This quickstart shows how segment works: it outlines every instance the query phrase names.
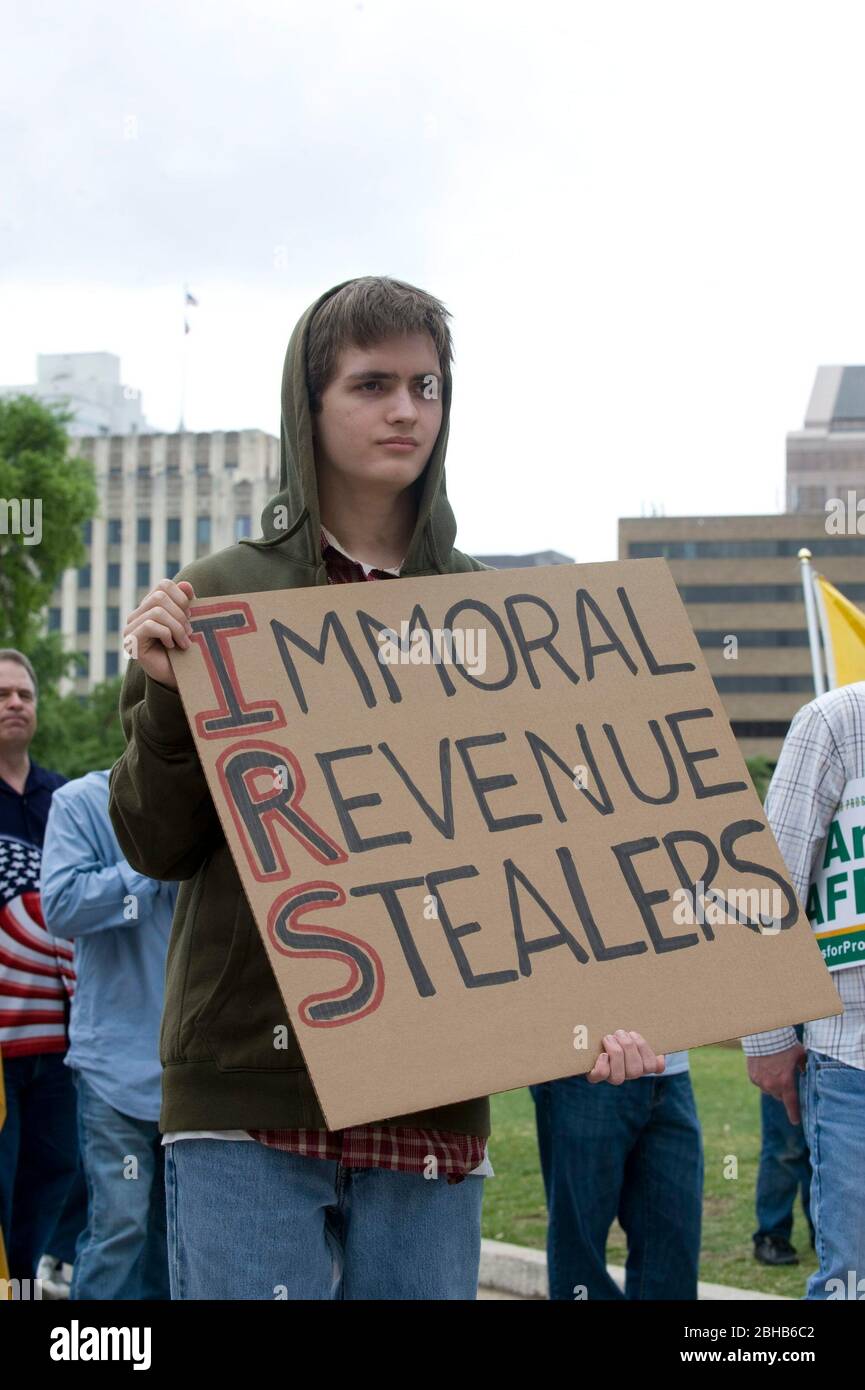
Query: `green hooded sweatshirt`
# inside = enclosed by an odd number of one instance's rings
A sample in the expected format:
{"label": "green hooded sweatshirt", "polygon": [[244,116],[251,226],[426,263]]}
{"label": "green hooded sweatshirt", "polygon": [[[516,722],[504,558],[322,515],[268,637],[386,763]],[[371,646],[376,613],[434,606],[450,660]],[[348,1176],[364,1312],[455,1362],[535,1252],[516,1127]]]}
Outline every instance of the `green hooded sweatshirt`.
{"label": "green hooded sweatshirt", "polygon": [[[275,1047],[276,1029],[289,1020],[214,806],[178,693],[150,679],[133,660],[123,682],[120,710],[127,746],[111,775],[110,815],[124,855],[136,870],[157,880],[181,880],[168,954],[160,1052],[164,1073],[160,1129],[170,1131],[326,1127],[293,1029],[288,1024],[288,1046]],[[197,598],[327,584],[320,546],[320,517],[305,366],[309,324],[318,306],[343,287],[338,285],[320,297],[301,317],[289,341],[283,374],[280,491],[263,510],[261,539],[242,541],[185,567],[176,578],[190,581]],[[417,485],[419,513],[401,576],[427,576],[488,568],[453,547],[457,526],[446,494],[445,469],[452,382],[447,371],[442,384],[443,420],[434,450]],[[486,1097],[389,1119],[383,1123],[489,1135],[489,1104]]]}

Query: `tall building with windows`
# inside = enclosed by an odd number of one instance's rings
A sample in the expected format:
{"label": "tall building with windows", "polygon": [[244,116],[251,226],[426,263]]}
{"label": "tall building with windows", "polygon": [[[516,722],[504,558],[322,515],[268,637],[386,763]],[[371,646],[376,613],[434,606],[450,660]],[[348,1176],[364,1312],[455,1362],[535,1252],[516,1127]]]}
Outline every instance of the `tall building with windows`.
{"label": "tall building with windows", "polygon": [[98,683],[122,673],[122,630],[127,616],[159,578],[172,575],[194,559],[226,547],[239,538],[260,534],[259,518],[268,499],[279,489],[279,439],[259,430],[206,433],[136,434],[76,438],[71,447],[94,462],[99,498],[99,513],[85,528],[87,559],[79,569],[67,569],[50,602],[48,628],[62,633],[65,646],[82,654],[81,674],[65,683],[65,689],[85,693]]}
{"label": "tall building with windows", "polygon": [[143,414],[140,391],[122,383],[120,358],[109,352],[37,354],[37,381],[31,384],[0,386],[0,396],[23,394],[36,396],[47,404],[65,404],[70,410],[73,417],[65,429],[74,437],[153,432]]}
{"label": "tall building with windows", "polygon": [[826,503],[833,498],[847,499],[847,494],[853,490],[859,499],[865,498],[865,366],[822,366],[818,369],[803,428],[787,435],[787,510],[791,512],[825,512]]}
{"label": "tall building with windows", "polygon": [[814,566],[856,604],[865,601],[865,535],[827,535],[825,512],[800,512],[759,516],[659,517],[619,520],[619,559],[634,559],[661,556],[667,560],[719,694],[745,757],[761,753],[776,759],[794,713],[814,695],[798,549],[805,547],[811,551]]}
{"label": "tall building with windows", "polygon": [[[865,366],[819,366],[802,428],[786,435],[786,513],[761,516],[731,516],[626,518],[619,521],[619,559],[663,556],[668,562],[733,729],[746,756],[762,753],[776,758],[794,713],[815,696],[798,553],[803,547],[811,551],[813,566],[855,603],[865,607],[865,514],[860,534],[855,500],[865,498]],[[847,523],[844,535],[831,525],[826,505],[835,498],[843,499]]]}

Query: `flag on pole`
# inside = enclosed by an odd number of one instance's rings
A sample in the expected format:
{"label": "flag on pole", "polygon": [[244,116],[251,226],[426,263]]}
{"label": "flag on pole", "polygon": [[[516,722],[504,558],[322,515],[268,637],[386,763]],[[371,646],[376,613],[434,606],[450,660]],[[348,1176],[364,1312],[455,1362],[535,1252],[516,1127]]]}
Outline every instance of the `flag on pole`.
{"label": "flag on pole", "polygon": [[179,432],[185,432],[185,407],[187,360],[189,349],[185,339],[191,333],[191,325],[188,313],[188,306],[198,307],[199,301],[190,291],[188,285],[184,282],[183,291],[184,295],[183,340],[181,347],[181,389],[180,416],[178,428]]}
{"label": "flag on pole", "polygon": [[[199,303],[198,299],[191,293],[186,285],[184,285],[184,305],[198,307]],[[184,314],[184,336],[188,335],[191,330],[190,322],[185,309]]]}
{"label": "flag on pole", "polygon": [[828,687],[835,688],[865,680],[865,612],[854,604],[821,575],[813,572],[813,581],[825,657]]}

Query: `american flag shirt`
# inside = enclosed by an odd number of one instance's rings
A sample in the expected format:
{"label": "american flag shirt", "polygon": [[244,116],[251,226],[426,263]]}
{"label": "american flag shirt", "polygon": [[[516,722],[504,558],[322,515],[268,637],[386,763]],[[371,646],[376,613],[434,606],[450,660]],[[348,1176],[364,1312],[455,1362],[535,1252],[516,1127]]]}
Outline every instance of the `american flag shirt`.
{"label": "american flag shirt", "polygon": [[[366,1125],[333,1132],[322,1129],[278,1130],[249,1130],[250,1136],[259,1142],[295,1154],[339,1161],[344,1167],[376,1167],[425,1175],[431,1177],[447,1176],[448,1183],[459,1182],[485,1161],[486,1138],[445,1131],[381,1125]],[[333,536],[321,528],[321,551],[326,564],[329,583],[346,583],[391,579],[399,576],[399,569],[378,569],[364,565],[346,554]]]}
{"label": "american flag shirt", "polygon": [[67,1051],[67,1000],[72,998],[74,984],[73,945],[50,934],[44,924],[39,891],[42,842],[52,791],[66,779],[32,764],[22,793],[0,778],[0,1051],[6,1058]]}
{"label": "american flag shirt", "polygon": [[[765,812],[801,903],[805,903],[830,826],[848,781],[865,777],[865,681],[834,689],[800,709],[791,723],[766,799]],[[805,1023],[804,1046],[856,1068],[865,1069],[865,965],[857,965],[832,975],[844,1008],[843,1014]],[[752,1056],[771,1055],[797,1043],[793,1026],[747,1036],[742,1041],[744,1052]]]}

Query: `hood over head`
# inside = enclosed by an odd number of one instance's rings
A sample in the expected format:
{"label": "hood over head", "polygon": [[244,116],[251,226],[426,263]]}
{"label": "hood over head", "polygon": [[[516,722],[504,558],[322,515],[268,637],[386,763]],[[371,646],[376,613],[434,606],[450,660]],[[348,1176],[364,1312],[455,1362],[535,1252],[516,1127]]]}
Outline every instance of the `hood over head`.
{"label": "hood over head", "polygon": [[[287,348],[282,379],[280,489],[266,504],[261,518],[263,538],[241,542],[259,548],[284,547],[294,561],[316,568],[315,583],[327,583],[326,571],[320,552],[320,514],[306,368],[307,345],[311,322],[321,305],[354,280],[345,281],[324,292],[302,315],[293,331]],[[452,388],[451,370],[443,367],[442,398],[442,423],[431,456],[416,483],[418,506],[416,523],[402,571],[403,575],[444,572],[456,538],[456,523],[446,492],[445,466]]]}

